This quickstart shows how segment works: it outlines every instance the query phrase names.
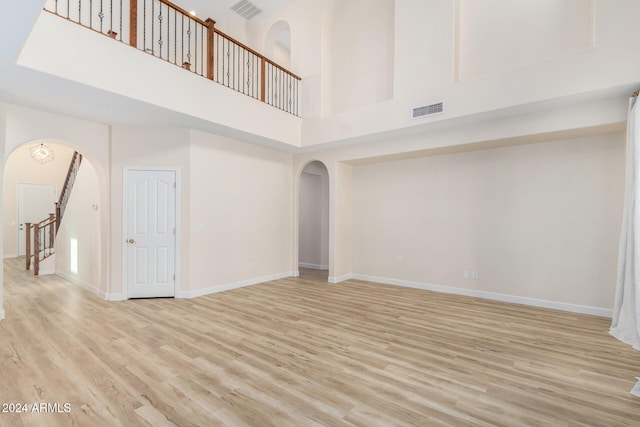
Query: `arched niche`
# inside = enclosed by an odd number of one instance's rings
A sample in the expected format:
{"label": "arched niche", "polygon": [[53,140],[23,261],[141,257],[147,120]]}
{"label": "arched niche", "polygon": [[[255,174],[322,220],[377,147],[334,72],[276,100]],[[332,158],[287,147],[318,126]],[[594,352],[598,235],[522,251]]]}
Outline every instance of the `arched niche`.
{"label": "arched niche", "polygon": [[273,24],[267,33],[265,43],[265,52],[266,56],[278,64],[288,69],[291,67],[291,30],[289,25],[286,21],[282,20]]}

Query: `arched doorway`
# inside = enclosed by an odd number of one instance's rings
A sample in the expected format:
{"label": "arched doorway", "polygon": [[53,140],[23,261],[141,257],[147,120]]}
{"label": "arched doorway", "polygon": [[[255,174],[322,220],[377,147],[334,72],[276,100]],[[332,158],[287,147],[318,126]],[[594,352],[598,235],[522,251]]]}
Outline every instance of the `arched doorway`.
{"label": "arched doorway", "polygon": [[326,167],[321,161],[312,161],[304,167],[300,175],[298,206],[299,217],[298,226],[298,266],[301,276],[309,275],[326,280],[328,276],[329,264],[329,175]]}
{"label": "arched doorway", "polygon": [[[4,223],[3,253],[5,258],[24,258],[25,254],[25,217],[30,222],[43,220],[50,214],[56,214],[55,203],[58,201],[66,180],[75,151],[63,141],[48,139],[38,139],[18,146],[7,156],[3,173],[3,189],[2,204]],[[56,274],[84,287],[98,289],[101,283],[102,227],[99,213],[100,205],[100,189],[98,175],[94,166],[89,159],[83,157],[75,174],[74,184],[67,201],[63,216],[54,238],[54,242],[46,260],[46,265],[41,265],[40,274]],[[33,157],[33,150],[44,146],[52,152],[51,156],[44,161],[37,156]],[[54,193],[51,200],[34,200],[51,191]]]}

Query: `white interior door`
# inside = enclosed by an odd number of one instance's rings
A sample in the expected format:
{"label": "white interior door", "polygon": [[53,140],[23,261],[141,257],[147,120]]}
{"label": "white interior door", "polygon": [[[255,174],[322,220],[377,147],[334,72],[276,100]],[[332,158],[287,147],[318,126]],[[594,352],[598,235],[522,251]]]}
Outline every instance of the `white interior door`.
{"label": "white interior door", "polygon": [[175,296],[176,231],[176,170],[146,170],[132,169],[126,171],[125,218],[125,254],[126,294],[127,298],[170,297]]}
{"label": "white interior door", "polygon": [[56,186],[48,184],[36,184],[18,183],[18,219],[19,223],[18,232],[18,255],[23,257],[26,253],[26,238],[25,223],[37,223],[49,217],[49,213],[55,213],[56,192]]}

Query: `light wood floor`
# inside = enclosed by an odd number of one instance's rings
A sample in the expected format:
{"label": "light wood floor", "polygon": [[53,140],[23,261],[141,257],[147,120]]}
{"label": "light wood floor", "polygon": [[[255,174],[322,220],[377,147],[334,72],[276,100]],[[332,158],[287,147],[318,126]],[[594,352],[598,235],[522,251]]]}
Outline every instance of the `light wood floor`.
{"label": "light wood floor", "polygon": [[46,403],[70,404],[70,413],[0,413],[1,426],[138,426],[353,426],[457,426],[470,425],[593,426],[640,425],[640,400],[629,393],[640,370],[640,353],[608,336],[609,319],[566,313],[356,281],[332,285],[312,277],[291,278],[194,299],[159,299],[106,302],[56,277],[35,278],[22,271],[21,259],[5,261],[5,320],[0,322],[0,403]]}

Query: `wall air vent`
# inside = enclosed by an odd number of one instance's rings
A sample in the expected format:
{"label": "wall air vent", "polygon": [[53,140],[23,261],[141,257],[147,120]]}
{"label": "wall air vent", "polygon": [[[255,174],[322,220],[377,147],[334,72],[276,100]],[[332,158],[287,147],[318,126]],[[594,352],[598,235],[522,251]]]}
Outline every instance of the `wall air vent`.
{"label": "wall air vent", "polygon": [[230,7],[233,10],[245,19],[249,20],[262,12],[263,11],[248,0],[241,0],[234,5]]}
{"label": "wall air vent", "polygon": [[419,118],[431,115],[442,113],[444,110],[444,106],[443,102],[439,102],[434,104],[418,107],[412,109],[412,118]]}

